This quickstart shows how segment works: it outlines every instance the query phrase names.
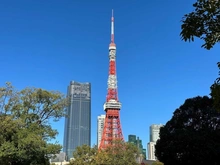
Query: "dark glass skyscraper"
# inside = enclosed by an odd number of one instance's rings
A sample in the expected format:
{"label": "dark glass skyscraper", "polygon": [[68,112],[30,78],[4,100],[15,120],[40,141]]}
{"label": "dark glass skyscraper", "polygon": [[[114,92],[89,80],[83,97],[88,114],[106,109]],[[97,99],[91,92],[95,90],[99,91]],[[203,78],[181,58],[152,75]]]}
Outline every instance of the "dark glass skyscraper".
{"label": "dark glass skyscraper", "polygon": [[146,149],[143,148],[142,142],[141,138],[140,140],[138,136],[136,139],[136,135],[128,135],[128,142],[134,144],[136,147],[137,145],[137,147],[140,151],[143,156],[143,159],[146,159]]}
{"label": "dark glass skyscraper", "polygon": [[69,97],[70,103],[68,107],[66,112],[67,116],[65,120],[64,141],[63,150],[66,154],[68,160],[73,157],[73,152],[77,146],[81,146],[81,145],[85,144],[90,146],[91,140],[91,84],[89,83],[81,83],[73,81],[71,81],[69,87],[68,85],[67,97]]}

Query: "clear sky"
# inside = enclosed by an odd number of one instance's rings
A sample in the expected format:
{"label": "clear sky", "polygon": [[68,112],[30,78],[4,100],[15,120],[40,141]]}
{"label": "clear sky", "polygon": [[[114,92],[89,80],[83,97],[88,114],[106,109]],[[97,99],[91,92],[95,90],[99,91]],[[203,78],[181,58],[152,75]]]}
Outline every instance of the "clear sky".
{"label": "clear sky", "polygon": [[[97,116],[104,113],[103,108],[107,92],[108,62],[108,46],[110,42],[110,28],[111,10],[114,9],[115,23],[115,41],[117,45],[117,69],[119,98],[122,103],[121,116],[121,122],[124,136],[127,141],[128,134],[134,134],[142,138],[145,149],[149,138],[149,125],[154,124],[164,124],[171,119],[173,111],[181,105],[186,98],[202,95],[208,95],[210,86],[218,75],[217,61],[219,61],[219,43],[213,50],[207,51],[199,46],[203,43],[197,39],[195,43],[186,43],[180,40],[179,36],[182,16],[192,10],[192,4],[195,0],[110,0],[6,0],[1,0],[0,6],[0,85],[4,85],[7,80],[19,89],[29,86],[39,87],[48,90],[58,90],[65,94],[70,81],[74,80],[80,82],[91,82],[92,86],[92,144],[96,143]],[[58,129],[59,133],[57,140],[63,144],[64,118],[57,123],[52,123],[54,128]]]}

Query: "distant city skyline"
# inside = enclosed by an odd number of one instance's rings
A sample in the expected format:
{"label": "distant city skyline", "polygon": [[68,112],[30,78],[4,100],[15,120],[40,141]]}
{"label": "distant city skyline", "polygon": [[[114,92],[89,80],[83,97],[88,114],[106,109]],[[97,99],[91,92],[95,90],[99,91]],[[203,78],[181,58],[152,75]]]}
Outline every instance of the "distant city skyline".
{"label": "distant city skyline", "polygon": [[64,137],[63,150],[66,154],[67,156],[67,160],[68,160],[73,157],[73,152],[76,148],[76,147],[84,145],[91,145],[91,84],[89,83],[80,83],[75,81],[71,81],[67,91],[67,96],[70,102],[69,107],[68,105],[66,113],[67,117],[65,119]]}
{"label": "distant city skyline", "polygon": [[[124,137],[126,142],[129,134],[137,135],[142,138],[144,147],[150,141],[149,126],[153,123],[165,123],[171,119],[174,111],[188,98],[200,95],[209,95],[210,87],[218,76],[218,69],[216,64],[219,59],[220,47],[218,43],[210,52],[200,47],[203,42],[195,38],[196,42],[187,43],[180,40],[181,18],[192,9],[192,1],[181,0],[157,1],[140,0],[136,1],[129,0],[125,1],[111,0],[112,1],[70,0],[62,1],[58,0],[48,1],[39,0],[35,1],[22,0],[12,1],[0,1],[0,37],[0,52],[1,58],[0,62],[1,86],[8,80],[19,90],[28,87],[36,87],[48,90],[54,90],[66,94],[66,87],[70,80],[75,80],[81,82],[88,82],[92,83],[91,96],[92,101],[91,108],[91,145],[97,144],[97,116],[103,113],[103,105],[106,96],[108,71],[108,45],[110,41],[110,24],[111,10],[114,9],[115,21],[115,41],[117,45],[117,74],[119,98],[122,103],[122,108],[120,112],[120,118]],[[63,146],[63,141],[65,118],[57,122],[50,121],[52,127],[60,133],[53,142],[57,141]]]}

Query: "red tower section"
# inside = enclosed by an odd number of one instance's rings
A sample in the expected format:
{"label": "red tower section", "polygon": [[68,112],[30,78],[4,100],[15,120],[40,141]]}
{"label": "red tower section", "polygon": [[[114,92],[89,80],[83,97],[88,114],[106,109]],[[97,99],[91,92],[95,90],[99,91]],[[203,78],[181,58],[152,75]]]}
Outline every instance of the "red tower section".
{"label": "red tower section", "polygon": [[121,104],[118,99],[117,86],[116,66],[116,45],[114,42],[114,21],[113,12],[112,10],[111,27],[111,42],[109,46],[109,68],[108,85],[108,89],[106,101],[104,105],[104,109],[106,112],[105,122],[101,141],[99,148],[100,149],[104,149],[108,146],[111,145],[113,140],[123,140],[123,136],[120,121],[120,117],[119,112],[121,108]]}

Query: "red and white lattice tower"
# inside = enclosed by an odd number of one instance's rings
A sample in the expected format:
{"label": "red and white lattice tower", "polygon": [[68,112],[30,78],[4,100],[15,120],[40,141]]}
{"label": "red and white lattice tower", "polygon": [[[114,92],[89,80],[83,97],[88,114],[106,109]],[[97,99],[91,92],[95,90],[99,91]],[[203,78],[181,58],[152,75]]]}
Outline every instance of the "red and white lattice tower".
{"label": "red and white lattice tower", "polygon": [[103,132],[101,142],[99,148],[100,149],[104,149],[108,146],[111,145],[113,140],[123,140],[123,136],[120,121],[120,117],[119,112],[121,108],[121,104],[118,99],[117,86],[116,67],[116,45],[114,42],[114,22],[113,11],[112,9],[111,28],[111,42],[109,46],[109,68],[108,85],[108,89],[106,101],[104,104],[104,110],[106,111],[106,115]]}

